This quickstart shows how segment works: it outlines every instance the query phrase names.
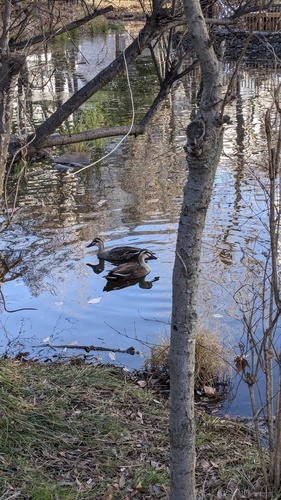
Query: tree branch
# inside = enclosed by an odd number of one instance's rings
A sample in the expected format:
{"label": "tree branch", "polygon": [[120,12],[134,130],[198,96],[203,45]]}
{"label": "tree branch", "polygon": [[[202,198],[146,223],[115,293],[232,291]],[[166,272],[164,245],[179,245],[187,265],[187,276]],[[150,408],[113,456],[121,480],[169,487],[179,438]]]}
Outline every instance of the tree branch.
{"label": "tree branch", "polygon": [[35,137],[33,133],[27,140],[34,139],[30,145],[29,152],[34,152],[34,150],[44,147],[47,139],[68,117],[93,95],[110,82],[114,78],[123,72],[125,68],[125,57],[128,65],[137,58],[137,57],[151,42],[156,37],[161,34],[174,23],[174,19],[170,17],[169,10],[163,9],[161,15],[147,17],[145,25],[140,32],[137,38],[110,64],[95,77],[63,104],[36,130]]}
{"label": "tree branch", "polygon": [[73,29],[81,26],[93,19],[99,16],[104,15],[109,12],[113,10],[113,6],[108,6],[106,8],[94,11],[93,13],[79,20],[74,21],[66,25],[56,29],[48,31],[40,35],[37,35],[29,39],[20,42],[16,42],[10,41],[9,47],[11,51],[16,50],[24,49],[27,47],[32,46],[39,43],[45,42],[50,39],[69,31]]}
{"label": "tree branch", "polygon": [[[80,133],[65,135],[58,135],[50,136],[44,143],[44,147],[51,147],[88,141],[109,137],[122,136],[127,134],[130,128],[126,126],[120,126],[118,127],[102,128],[94,130],[91,130]],[[134,125],[129,135],[134,135],[136,136],[144,133],[144,127],[140,125]]]}

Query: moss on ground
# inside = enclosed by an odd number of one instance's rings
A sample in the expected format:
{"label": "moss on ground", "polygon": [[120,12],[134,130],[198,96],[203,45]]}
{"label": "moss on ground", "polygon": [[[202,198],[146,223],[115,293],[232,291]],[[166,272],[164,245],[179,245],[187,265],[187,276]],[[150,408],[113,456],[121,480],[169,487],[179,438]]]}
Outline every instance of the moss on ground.
{"label": "moss on ground", "polygon": [[[38,500],[60,499],[92,499],[103,500],[161,498],[168,499],[168,401],[160,396],[141,388],[129,378],[124,371],[108,366],[77,365],[70,363],[46,365],[2,359],[0,363],[0,499],[15,498]],[[273,498],[261,496],[265,487],[262,481],[254,442],[247,428],[234,423],[220,420],[203,414],[198,414],[197,429],[197,468],[198,498]],[[241,495],[232,497],[236,490]]]}

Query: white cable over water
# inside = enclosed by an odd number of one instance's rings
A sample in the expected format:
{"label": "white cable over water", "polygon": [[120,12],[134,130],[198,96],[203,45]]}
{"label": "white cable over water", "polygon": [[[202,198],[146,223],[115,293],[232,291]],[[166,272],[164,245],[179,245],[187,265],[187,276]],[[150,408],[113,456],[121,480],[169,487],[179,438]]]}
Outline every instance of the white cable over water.
{"label": "white cable over water", "polygon": [[77,171],[72,173],[72,175],[76,175],[81,172],[97,164],[112,154],[122,143],[128,136],[130,133],[134,125],[135,113],[134,102],[133,95],[130,83],[129,75],[128,70],[125,54],[125,49],[123,49],[123,55],[125,66],[127,81],[130,94],[132,109],[132,117],[131,124],[127,133],[111,151],[99,159],[94,162],[90,164],[85,166]]}

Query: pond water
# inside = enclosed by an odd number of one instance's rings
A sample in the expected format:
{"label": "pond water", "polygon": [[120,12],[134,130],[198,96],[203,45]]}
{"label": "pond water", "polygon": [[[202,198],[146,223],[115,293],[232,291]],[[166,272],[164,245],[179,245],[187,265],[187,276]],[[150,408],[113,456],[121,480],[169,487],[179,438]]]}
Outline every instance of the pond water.
{"label": "pond water", "polygon": [[[10,226],[2,233],[1,251],[11,268],[2,287],[0,350],[12,355],[25,350],[38,359],[77,354],[75,348],[52,349],[49,345],[86,345],[125,350],[132,346],[139,352],[133,356],[129,354],[93,351],[93,357],[106,362],[114,362],[129,369],[141,367],[149,353],[149,346],[169,337],[171,305],[172,276],[178,219],[186,177],[185,142],[185,129],[195,104],[195,90],[199,75],[195,72],[177,85],[157,113],[143,136],[127,138],[112,154],[94,166],[76,175],[75,170],[57,171],[52,160],[32,165],[19,187],[16,213]],[[224,149],[218,169],[204,236],[199,304],[199,324],[216,331],[228,350],[235,349],[243,339],[242,314],[233,297],[249,277],[249,259],[262,254],[267,238],[265,225],[266,205],[257,180],[265,179],[264,154],[266,146],[263,118],[265,108],[270,106],[273,86],[281,76],[274,69],[244,66],[240,71],[237,83],[238,98],[227,110],[232,122],[226,127]],[[27,105],[38,123],[114,58],[131,40],[129,27],[126,33],[109,33],[106,37],[80,38],[74,43],[54,44],[48,53],[34,55],[28,62],[34,88]],[[96,236],[105,240],[107,247],[129,244],[148,248],[157,254],[158,260],[150,261],[151,271],[143,283],[117,290],[106,291],[104,275],[114,266],[107,262],[100,268],[95,249],[85,247]],[[90,128],[130,123],[132,111],[126,78],[121,77],[84,105],[84,112]],[[148,53],[144,53],[129,71],[136,110],[136,122],[143,115],[157,91],[157,79]],[[238,393],[228,410],[234,414],[251,414],[246,387],[240,384]],[[97,160],[115,148],[120,139],[99,140],[90,147],[92,161]],[[29,129],[22,106],[17,106],[17,119],[13,128]],[[81,127],[81,112],[71,118],[65,128]],[[225,64],[225,85],[232,70],[231,64]],[[36,82],[46,82],[43,93],[36,90]],[[22,101],[27,98],[23,90]]]}

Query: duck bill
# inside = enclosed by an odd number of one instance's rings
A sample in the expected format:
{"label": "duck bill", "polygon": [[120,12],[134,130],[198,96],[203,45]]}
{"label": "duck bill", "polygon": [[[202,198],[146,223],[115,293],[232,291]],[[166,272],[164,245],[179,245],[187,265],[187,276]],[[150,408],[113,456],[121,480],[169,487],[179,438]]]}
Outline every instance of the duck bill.
{"label": "duck bill", "polygon": [[158,257],[153,254],[150,255],[152,256],[149,256],[147,260],[158,260]]}

